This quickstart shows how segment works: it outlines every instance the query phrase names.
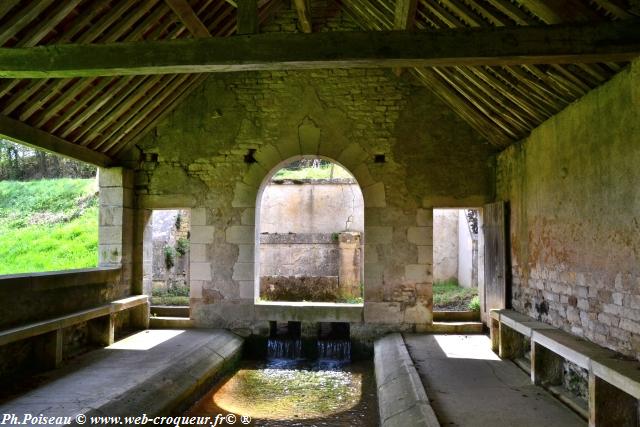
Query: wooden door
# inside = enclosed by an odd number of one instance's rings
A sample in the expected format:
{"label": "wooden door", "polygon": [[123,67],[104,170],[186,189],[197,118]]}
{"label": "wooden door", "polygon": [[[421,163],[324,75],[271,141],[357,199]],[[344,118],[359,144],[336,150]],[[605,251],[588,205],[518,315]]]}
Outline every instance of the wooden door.
{"label": "wooden door", "polygon": [[483,226],[485,251],[484,256],[485,288],[485,305],[484,310],[487,314],[491,309],[499,309],[508,308],[509,304],[508,279],[509,269],[507,251],[507,207],[504,201],[484,205],[484,222]]}

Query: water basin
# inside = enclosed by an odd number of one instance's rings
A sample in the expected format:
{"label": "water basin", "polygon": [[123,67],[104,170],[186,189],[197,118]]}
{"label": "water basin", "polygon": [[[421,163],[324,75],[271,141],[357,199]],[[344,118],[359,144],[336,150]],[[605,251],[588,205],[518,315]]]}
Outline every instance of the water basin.
{"label": "water basin", "polygon": [[243,361],[236,372],[222,380],[192,407],[187,411],[186,416],[211,416],[233,413],[239,417],[244,415],[252,418],[249,425],[278,427],[297,426],[356,426],[369,427],[378,426],[377,400],[373,365],[369,360],[351,363],[326,360],[315,361],[279,359],[266,361]]}

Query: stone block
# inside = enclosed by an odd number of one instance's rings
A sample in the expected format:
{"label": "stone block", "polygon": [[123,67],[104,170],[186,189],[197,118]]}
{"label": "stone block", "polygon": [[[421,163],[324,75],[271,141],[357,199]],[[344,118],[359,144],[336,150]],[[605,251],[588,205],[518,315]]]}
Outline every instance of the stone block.
{"label": "stone block", "polygon": [[123,240],[123,230],[121,226],[99,226],[99,240],[100,244],[106,244],[113,245],[122,244]]}
{"label": "stone block", "polygon": [[418,246],[418,263],[421,264],[432,265],[433,263],[433,246]]}
{"label": "stone block", "polygon": [[186,194],[173,194],[171,195],[140,195],[137,199],[137,205],[139,208],[152,209],[167,209],[188,208],[192,207],[196,204],[196,200],[194,196]]}
{"label": "stone block", "polygon": [[204,208],[195,208],[191,210],[191,225],[194,226],[202,226],[207,225],[207,210]]}
{"label": "stone block", "polygon": [[364,263],[367,264],[376,264],[379,262],[379,258],[377,250],[377,247],[374,245],[365,245],[364,249]]}
{"label": "stone block", "polygon": [[362,163],[353,170],[353,174],[361,188],[365,188],[371,186],[377,183],[371,175],[367,164]]}
{"label": "stone block", "polygon": [[415,305],[406,307],[403,314],[403,323],[416,324],[431,324],[433,319],[431,306],[430,304],[416,303]]}
{"label": "stone block", "polygon": [[252,163],[248,168],[243,177],[242,182],[252,187],[259,188],[265,178],[268,174],[268,171],[264,169],[261,165],[257,163]]}
{"label": "stone block", "polygon": [[254,155],[255,160],[266,170],[270,170],[283,160],[284,160],[281,156],[279,151],[275,147],[271,145],[266,145],[259,148]]}
{"label": "stone block", "polygon": [[99,266],[106,266],[117,265],[121,264],[122,258],[122,246],[118,244],[99,244]]}
{"label": "stone block", "polygon": [[350,170],[355,170],[362,163],[367,159],[368,155],[361,147],[358,143],[351,143],[343,150],[337,159],[338,162],[343,165]]}
{"label": "stone block", "polygon": [[99,222],[100,226],[118,226],[122,225],[123,221],[123,216],[124,208],[117,206],[101,206],[99,210]]}
{"label": "stone block", "polygon": [[407,240],[411,243],[418,245],[424,246],[428,246],[433,244],[433,227],[409,227],[407,231]]}
{"label": "stone block", "polygon": [[244,209],[241,215],[241,224],[244,225],[255,225],[255,208],[246,208],[248,209]]}
{"label": "stone block", "polygon": [[393,232],[393,227],[389,226],[370,226],[365,228],[365,245],[374,244],[387,244],[392,242]]}
{"label": "stone block", "polygon": [[431,209],[418,209],[416,215],[416,224],[419,226],[432,226],[433,224],[433,210]]}
{"label": "stone block", "polygon": [[407,282],[412,283],[423,283],[427,282],[431,280],[431,273],[426,265],[420,264],[410,264],[405,266],[405,278]]}
{"label": "stone block", "polygon": [[190,262],[190,274],[191,280],[209,281],[213,278],[211,264],[210,262]]}
{"label": "stone block", "polygon": [[199,280],[190,280],[189,285],[190,289],[189,296],[191,298],[202,298],[203,281]]}
{"label": "stone block", "polygon": [[401,323],[403,320],[403,315],[400,303],[374,302],[365,302],[364,307],[364,319],[365,323]]}
{"label": "stone block", "polygon": [[98,179],[100,188],[113,187],[123,187],[123,168],[119,167],[114,167],[110,168],[98,168]]}
{"label": "stone block", "polygon": [[198,226],[192,225],[190,232],[192,244],[210,244],[214,242],[215,232],[215,226]]}
{"label": "stone block", "polygon": [[191,242],[189,250],[189,257],[191,262],[204,262],[208,261],[208,256],[206,252],[206,245],[204,244]]}
{"label": "stone block", "polygon": [[250,281],[254,279],[254,263],[252,262],[240,263],[242,262],[236,262],[234,265],[232,279],[236,281]]}
{"label": "stone block", "polygon": [[120,207],[124,206],[124,189],[121,187],[107,187],[100,189],[99,194],[100,206],[103,207],[111,206]]}
{"label": "stone block", "polygon": [[241,244],[253,244],[255,237],[255,228],[252,226],[237,225],[235,226],[229,226],[226,230],[226,240],[228,243]]}
{"label": "stone block", "polygon": [[382,182],[378,182],[378,183],[362,189],[365,207],[386,207],[386,197],[384,184]]}
{"label": "stone block", "polygon": [[254,281],[250,280],[251,281],[240,281],[239,284],[239,290],[240,298],[243,299],[254,299],[255,294],[255,290]]}
{"label": "stone block", "polygon": [[242,182],[237,182],[235,188],[234,193],[234,197],[232,201],[232,207],[255,207],[258,192],[258,188],[246,184]]}
{"label": "stone block", "polygon": [[254,252],[255,246],[251,244],[252,245],[244,244],[240,244],[242,245],[238,245],[239,251],[238,260],[236,261],[241,262],[253,262],[255,261]]}

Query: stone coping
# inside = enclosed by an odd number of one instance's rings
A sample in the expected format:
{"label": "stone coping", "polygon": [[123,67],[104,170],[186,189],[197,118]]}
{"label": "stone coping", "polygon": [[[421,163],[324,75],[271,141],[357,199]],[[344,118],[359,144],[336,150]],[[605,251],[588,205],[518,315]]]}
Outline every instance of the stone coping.
{"label": "stone coping", "polygon": [[111,267],[100,267],[84,269],[65,270],[49,272],[27,273],[8,275],[0,275],[0,289],[11,287],[12,290],[18,290],[40,291],[95,284],[101,284],[116,281],[121,272],[121,266],[115,266]]}
{"label": "stone coping", "polygon": [[401,334],[393,333],[375,341],[374,346],[374,360],[377,388],[380,423],[380,427],[441,427],[430,404],[425,390],[415,366],[409,354]]}
{"label": "stone coping", "polygon": [[256,319],[266,321],[293,321],[316,322],[362,322],[363,318],[364,308],[363,304],[329,303],[311,302],[292,302],[288,303],[278,302],[256,302],[254,307]]}

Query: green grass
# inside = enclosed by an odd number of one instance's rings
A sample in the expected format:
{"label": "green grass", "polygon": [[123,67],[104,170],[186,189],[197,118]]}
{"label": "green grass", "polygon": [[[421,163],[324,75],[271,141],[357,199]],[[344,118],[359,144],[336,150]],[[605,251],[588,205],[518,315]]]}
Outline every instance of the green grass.
{"label": "green grass", "polygon": [[[272,180],[282,180],[289,179],[293,180],[298,179],[330,179],[331,175],[331,165],[323,165],[317,168],[309,167],[295,170],[281,169],[273,176]],[[349,179],[353,178],[350,173],[339,165],[335,165],[334,169],[333,178],[344,179]]]}
{"label": "green grass", "polygon": [[[478,293],[477,288],[464,288],[459,286],[457,280],[448,280],[434,283],[433,286],[433,301],[434,309],[447,310],[472,310],[475,308],[476,304],[473,300],[478,298]],[[477,300],[477,307],[479,308],[479,300]]]}
{"label": "green grass", "polygon": [[162,287],[154,287],[152,290],[152,296],[151,301],[152,305],[181,306],[189,305],[189,286],[180,286]]}
{"label": "green grass", "polygon": [[8,181],[0,181],[0,274],[10,274],[96,267],[98,259],[98,202],[95,179],[55,179],[24,182]]}

